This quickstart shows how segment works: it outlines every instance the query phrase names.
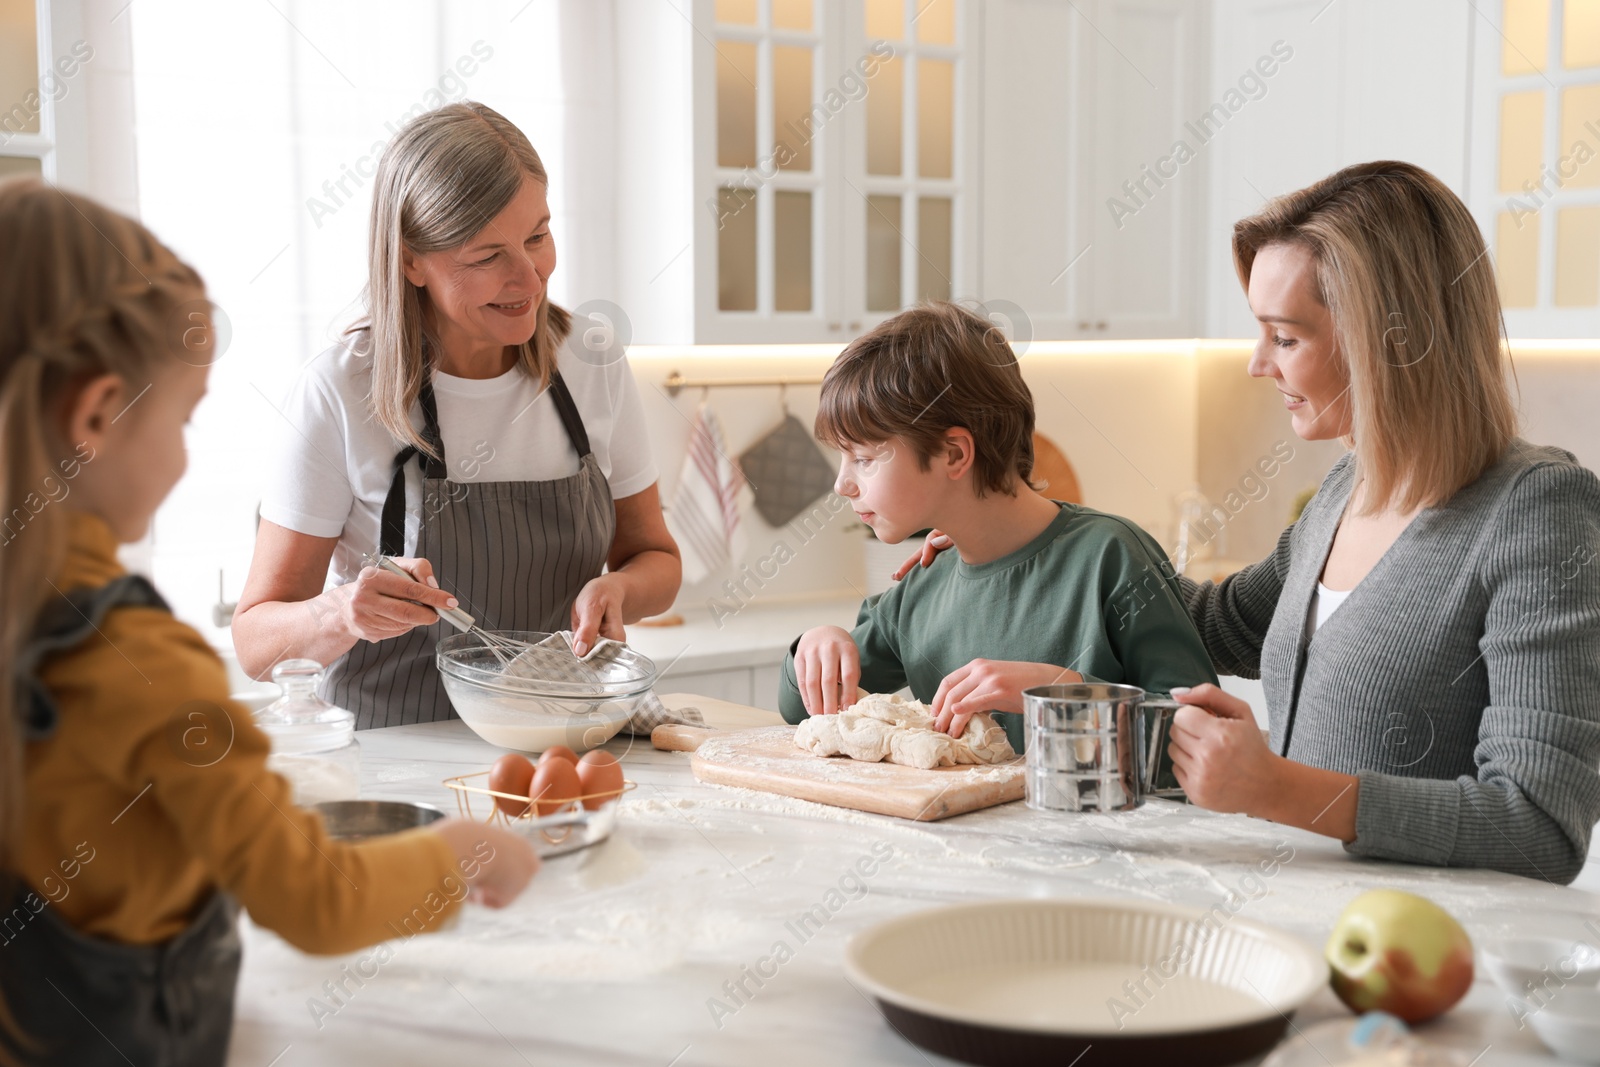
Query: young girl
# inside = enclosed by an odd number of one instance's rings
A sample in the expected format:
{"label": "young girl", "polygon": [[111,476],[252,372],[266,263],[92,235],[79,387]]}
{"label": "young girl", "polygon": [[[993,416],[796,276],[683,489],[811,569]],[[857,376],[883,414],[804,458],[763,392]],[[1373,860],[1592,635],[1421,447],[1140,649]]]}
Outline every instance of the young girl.
{"label": "young girl", "polygon": [[226,1057],[240,953],[234,921],[239,907],[304,951],[340,953],[437,926],[470,894],[494,907],[514,899],[538,868],[530,844],[510,832],[461,820],[358,844],[334,842],[316,816],[293,807],[287,783],[265,768],[270,743],[229,695],[223,665],[198,634],[173,618],[152,586],[118,566],[117,545],[143,537],[155,510],[186,468],[183,427],[204,392],[211,352],[202,280],[139,224],[89,201],[26,178],[0,186],[0,653],[16,681],[0,687],[0,987],[3,1001],[0,1061],[79,1064],[215,1064]]}

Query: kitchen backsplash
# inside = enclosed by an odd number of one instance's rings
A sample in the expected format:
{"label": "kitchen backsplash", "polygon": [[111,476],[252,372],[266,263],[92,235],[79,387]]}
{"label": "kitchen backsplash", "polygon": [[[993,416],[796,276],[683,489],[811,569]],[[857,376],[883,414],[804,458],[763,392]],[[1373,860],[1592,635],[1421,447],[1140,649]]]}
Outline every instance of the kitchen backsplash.
{"label": "kitchen backsplash", "polygon": [[[1162,340],[1109,342],[1035,342],[1022,355],[1023,373],[1035,396],[1039,430],[1059,445],[1074,466],[1087,504],[1140,522],[1171,551],[1175,543],[1177,495],[1196,488],[1213,506],[1205,533],[1216,561],[1257,560],[1272,548],[1297,495],[1315,486],[1343,449],[1337,442],[1307,443],[1296,439],[1273,385],[1245,374],[1251,345],[1243,341]],[[212,624],[219,566],[225,568],[224,596],[237,598],[248,565],[257,473],[271,460],[247,434],[235,454],[194,454],[181,490],[225,502],[203,513],[208,524],[179,529],[157,522],[152,555],[129,554],[130,564],[150,571],[179,614],[219,646],[231,645],[228,629]],[[866,589],[865,530],[847,508],[816,504],[794,522],[773,529],[750,506],[747,493],[742,513],[745,548],[737,565],[681,591],[678,609],[732,610],[748,602],[807,597],[856,598]],[[660,472],[663,500],[675,490],[700,389],[688,388],[671,397],[664,383],[673,370],[691,377],[820,377],[840,350],[837,345],[765,347],[634,347],[629,350]],[[1590,468],[1600,468],[1600,341],[1565,343],[1539,341],[1513,345],[1525,437],[1569,449]],[[706,393],[723,426],[727,452],[734,458],[778,424],[785,406],[808,428],[815,417],[818,387],[715,388]],[[275,417],[261,404],[263,433]]]}
{"label": "kitchen backsplash", "polygon": [[[1198,537],[1217,561],[1254,561],[1271,550],[1299,495],[1314,488],[1344,449],[1338,442],[1304,442],[1294,435],[1279,395],[1269,382],[1247,376],[1251,341],[1162,340],[1139,342],[1035,342],[1022,353],[1023,374],[1035,397],[1038,430],[1061,447],[1076,470],[1085,504],[1136,520],[1172,551],[1177,538],[1179,494],[1197,490],[1206,499],[1208,522]],[[779,423],[785,407],[809,427],[816,413],[818,386],[756,387],[684,388],[673,397],[665,384],[673,371],[692,379],[820,377],[837,353],[838,346],[719,346],[635,347],[629,353],[655,446],[664,500],[670,500],[679,476],[694,410],[705,397],[721,419],[728,454],[734,457]],[[729,570],[683,588],[677,606],[718,611],[755,600],[859,595],[865,588],[863,528],[850,511],[819,500],[807,515],[778,529],[765,524],[746,498],[741,511],[744,557]],[[1512,345],[1526,438],[1569,449],[1586,465],[1600,470],[1600,342],[1537,342]]]}

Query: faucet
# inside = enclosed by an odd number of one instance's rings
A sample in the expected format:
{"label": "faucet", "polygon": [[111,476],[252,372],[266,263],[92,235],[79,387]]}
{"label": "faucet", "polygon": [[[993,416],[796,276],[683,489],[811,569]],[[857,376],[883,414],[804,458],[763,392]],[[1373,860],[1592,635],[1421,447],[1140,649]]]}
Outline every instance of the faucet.
{"label": "faucet", "polygon": [[219,567],[218,576],[218,601],[212,605],[212,617],[214,626],[221,628],[226,628],[230,626],[237,606],[238,601],[229,601],[225,600],[224,573],[223,569]]}

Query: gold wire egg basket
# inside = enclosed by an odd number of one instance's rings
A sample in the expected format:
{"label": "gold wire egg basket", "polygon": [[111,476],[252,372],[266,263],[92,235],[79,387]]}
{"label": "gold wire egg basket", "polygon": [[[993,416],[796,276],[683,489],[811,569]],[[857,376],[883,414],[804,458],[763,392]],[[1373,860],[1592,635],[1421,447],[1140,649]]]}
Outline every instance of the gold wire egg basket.
{"label": "gold wire egg basket", "polygon": [[[537,805],[550,805],[552,801],[492,790],[485,785],[468,784],[469,780],[485,778],[492,772],[486,770],[444,779],[443,784],[455,793],[459,813],[462,817],[486,824],[496,824],[526,835],[536,830],[546,843],[553,846],[561,844],[587,820],[583,817],[637,787],[635,782],[625,779],[621,788],[599,793],[584,794],[563,800],[556,810],[544,815],[537,815]],[[509,816],[496,804],[497,799],[526,803],[527,807],[521,815]],[[485,799],[478,804],[487,808],[487,816],[474,809],[474,795]],[[594,801],[593,809],[589,807],[589,801]]]}

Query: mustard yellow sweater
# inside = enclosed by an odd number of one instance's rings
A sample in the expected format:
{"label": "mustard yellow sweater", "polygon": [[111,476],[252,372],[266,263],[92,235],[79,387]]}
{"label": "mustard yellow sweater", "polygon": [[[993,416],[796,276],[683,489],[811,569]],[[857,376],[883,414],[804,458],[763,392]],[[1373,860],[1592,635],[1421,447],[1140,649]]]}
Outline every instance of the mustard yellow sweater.
{"label": "mustard yellow sweater", "polygon": [[[95,635],[75,649],[44,660],[39,675],[56,698],[62,715],[55,736],[26,747],[23,826],[15,860],[16,872],[58,916],[83,933],[121,943],[146,944],[173,938],[217,887],[232,893],[256,921],[307,952],[344,953],[405,933],[434,928],[457,907],[466,890],[452,851],[437,834],[422,830],[348,845],[330,839],[317,816],[292,805],[289,783],[265,767],[270,742],[254,725],[247,709],[229,700],[225,667],[198,633],[161,610],[131,606],[111,611]],[[67,562],[55,584],[63,591],[102,585],[122,574],[112,530],[99,518],[74,511]]]}

